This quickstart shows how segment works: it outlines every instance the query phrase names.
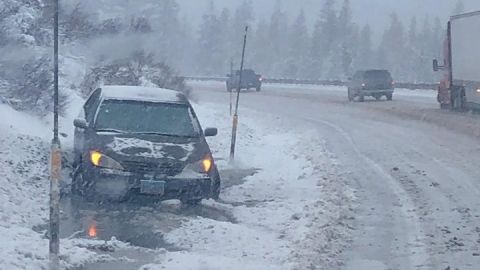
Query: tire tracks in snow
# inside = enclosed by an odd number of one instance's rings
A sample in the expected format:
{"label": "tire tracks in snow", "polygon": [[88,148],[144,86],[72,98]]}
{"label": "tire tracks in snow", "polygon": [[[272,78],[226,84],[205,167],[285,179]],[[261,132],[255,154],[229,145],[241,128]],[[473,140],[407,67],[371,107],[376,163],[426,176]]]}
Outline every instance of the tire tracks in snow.
{"label": "tire tracks in snow", "polygon": [[[415,269],[419,267],[425,266],[427,259],[425,258],[428,254],[423,241],[424,237],[422,231],[420,217],[411,209],[416,209],[415,203],[408,192],[389,171],[385,170],[380,164],[376,162],[361,151],[355,143],[352,137],[343,129],[337,125],[323,119],[306,117],[306,120],[323,125],[331,129],[341,136],[346,142],[349,148],[360,158],[378,175],[383,179],[388,180],[389,185],[392,189],[393,195],[401,202],[396,206],[403,214],[404,220],[409,228],[402,232],[407,232],[406,239],[406,246],[408,250],[407,254],[395,254],[399,256],[404,256],[403,261],[408,263],[408,265],[401,265],[401,269]],[[378,262],[374,263],[370,262],[360,262],[356,260],[350,263],[351,266],[363,263],[370,264],[366,267],[371,267],[374,265],[379,266]],[[379,263],[386,265],[390,258],[384,258],[385,261]],[[405,236],[403,235],[395,235],[396,240]],[[362,185],[365,183],[359,182],[362,180],[357,180],[357,184]],[[350,267],[348,262],[346,268]],[[382,239],[376,239],[378,241],[382,241]],[[375,241],[375,238],[370,240]],[[386,219],[389,217],[382,217]]]}

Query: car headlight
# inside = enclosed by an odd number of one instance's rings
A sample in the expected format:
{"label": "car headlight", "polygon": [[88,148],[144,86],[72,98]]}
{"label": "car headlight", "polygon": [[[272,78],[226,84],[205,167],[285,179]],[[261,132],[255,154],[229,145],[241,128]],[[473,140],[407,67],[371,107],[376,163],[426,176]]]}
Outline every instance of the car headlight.
{"label": "car headlight", "polygon": [[123,166],[118,162],[114,160],[114,159],[107,156],[98,151],[91,151],[90,154],[90,160],[91,162],[94,166],[103,168],[119,170],[124,170]]}
{"label": "car headlight", "polygon": [[211,156],[209,155],[208,155],[202,159],[201,160],[191,164],[187,165],[186,168],[187,169],[197,172],[202,173],[209,173],[211,170],[213,166],[213,160]]}

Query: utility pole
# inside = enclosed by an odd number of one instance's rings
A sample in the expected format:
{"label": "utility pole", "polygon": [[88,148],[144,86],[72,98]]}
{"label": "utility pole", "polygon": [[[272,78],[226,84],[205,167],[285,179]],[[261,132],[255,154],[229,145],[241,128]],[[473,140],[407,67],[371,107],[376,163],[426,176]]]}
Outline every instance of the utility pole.
{"label": "utility pole", "polygon": [[240,94],[242,78],[243,74],[244,63],[246,44],[247,42],[248,26],[245,27],[244,41],[242,50],[242,54],[241,61],[239,78],[237,90],[237,95],[235,109],[235,113],[233,117],[232,134],[231,146],[230,153],[230,162],[234,162],[235,150],[236,138],[238,123],[238,111]]}
{"label": "utility pole", "polygon": [[[230,102],[229,106],[230,105],[229,109],[230,113],[230,116],[232,116],[232,111],[233,107],[232,103],[233,95],[233,91],[229,91],[230,93]],[[230,75],[231,77],[229,78],[233,78],[233,67],[234,65],[233,56],[230,61]]]}
{"label": "utility pole", "polygon": [[49,262],[50,270],[59,270],[59,189],[59,183],[61,176],[61,148],[58,134],[59,132],[58,122],[59,100],[59,81],[58,77],[59,69],[58,51],[59,43],[58,37],[59,33],[59,0],[54,0],[54,117],[53,138],[51,146],[50,171],[50,212],[49,235]]}

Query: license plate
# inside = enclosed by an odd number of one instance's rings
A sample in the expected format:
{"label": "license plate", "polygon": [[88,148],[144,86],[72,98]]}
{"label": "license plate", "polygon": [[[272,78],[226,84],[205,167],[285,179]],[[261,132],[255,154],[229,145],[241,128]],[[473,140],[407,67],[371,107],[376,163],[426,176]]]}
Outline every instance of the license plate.
{"label": "license plate", "polygon": [[165,189],[165,181],[144,180],[143,180],[141,180],[140,183],[140,191],[142,194],[159,195],[164,195]]}

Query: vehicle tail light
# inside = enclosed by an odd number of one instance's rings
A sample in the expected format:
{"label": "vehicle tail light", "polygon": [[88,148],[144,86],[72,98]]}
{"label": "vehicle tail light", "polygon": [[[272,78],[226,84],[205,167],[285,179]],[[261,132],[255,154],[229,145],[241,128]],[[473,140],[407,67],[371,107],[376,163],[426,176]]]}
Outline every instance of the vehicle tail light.
{"label": "vehicle tail light", "polygon": [[89,227],[87,232],[88,236],[88,237],[92,238],[96,238],[97,236],[97,228],[95,224],[94,224],[90,226]]}

